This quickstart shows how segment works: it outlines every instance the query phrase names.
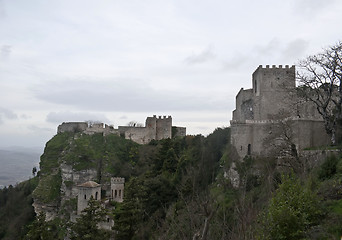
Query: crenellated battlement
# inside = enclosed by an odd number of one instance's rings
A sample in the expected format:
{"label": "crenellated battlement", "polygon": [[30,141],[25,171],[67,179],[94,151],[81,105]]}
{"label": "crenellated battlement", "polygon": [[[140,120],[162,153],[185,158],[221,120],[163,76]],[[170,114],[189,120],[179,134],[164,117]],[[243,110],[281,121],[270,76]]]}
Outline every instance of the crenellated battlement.
{"label": "crenellated battlement", "polygon": [[265,65],[265,67],[262,66],[264,65],[259,65],[258,70],[259,68],[264,69],[284,69],[295,68],[295,65],[293,65],[290,67],[289,65],[285,65],[283,68],[283,65],[277,65],[279,66],[275,65],[272,65],[270,68],[270,65]]}
{"label": "crenellated battlement", "polygon": [[118,177],[114,177],[112,178],[111,179],[111,184],[124,184],[125,182],[125,178]]}

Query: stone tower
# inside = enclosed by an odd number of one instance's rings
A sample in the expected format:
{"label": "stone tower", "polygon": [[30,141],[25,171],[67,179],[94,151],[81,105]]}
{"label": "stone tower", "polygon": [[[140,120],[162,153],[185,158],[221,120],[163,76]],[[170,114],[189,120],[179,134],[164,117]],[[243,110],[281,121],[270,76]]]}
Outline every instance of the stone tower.
{"label": "stone tower", "polygon": [[91,196],[96,200],[101,200],[101,185],[97,183],[92,181],[87,181],[89,182],[86,182],[77,186],[78,188],[78,198],[77,211],[77,215],[80,215],[85,208],[86,208],[91,197]]}
{"label": "stone tower", "polygon": [[281,132],[282,122],[287,121],[288,125],[287,131],[291,133],[291,141],[299,151],[309,147],[313,147],[325,145],[329,142],[329,137],[325,132],[323,120],[311,102],[304,102],[297,94],[295,80],[295,66],[285,66],[279,65],[279,67],[266,65],[266,67],[259,66],[252,75],[252,89],[241,89],[236,97],[236,108],[233,112],[233,118],[231,122],[231,141],[241,161],[246,155],[253,156],[267,155],[273,151],[275,140],[280,140],[277,132]]}
{"label": "stone tower", "polygon": [[119,202],[123,202],[124,192],[124,187],[125,179],[120,177],[113,177],[115,178],[111,178],[111,199],[114,201]]}

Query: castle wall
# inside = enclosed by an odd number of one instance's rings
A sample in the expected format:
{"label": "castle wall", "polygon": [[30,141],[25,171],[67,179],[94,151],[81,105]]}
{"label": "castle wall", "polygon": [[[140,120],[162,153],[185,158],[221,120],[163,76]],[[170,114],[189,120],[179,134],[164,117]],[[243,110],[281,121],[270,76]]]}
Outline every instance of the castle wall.
{"label": "castle wall", "polygon": [[182,137],[186,136],[186,128],[184,127],[171,127],[175,129],[175,135],[171,137]]}
{"label": "castle wall", "polygon": [[88,124],[85,122],[63,122],[62,124],[58,126],[57,133],[70,132],[80,132],[84,131],[88,128]]}
{"label": "castle wall", "polygon": [[[148,144],[152,140],[159,140],[168,138],[172,138],[172,120],[171,116],[166,117],[165,115],[162,119],[161,115],[157,118],[155,114],[153,117],[148,117],[146,120],[145,127],[127,126],[119,126],[117,130],[112,126],[107,125],[102,123],[95,123],[77,122],[63,123],[60,125],[58,127],[57,133],[66,132],[82,132],[89,135],[97,133],[102,133],[105,135],[112,134],[116,134],[124,137],[140,144]],[[178,131],[178,136],[186,136],[186,128],[177,127]]]}
{"label": "castle wall", "polygon": [[253,91],[254,90],[250,89],[245,90],[242,88],[239,92],[236,97],[236,108],[233,113],[233,120],[238,120],[243,121],[247,119],[254,119],[253,107],[254,107],[253,95]]}

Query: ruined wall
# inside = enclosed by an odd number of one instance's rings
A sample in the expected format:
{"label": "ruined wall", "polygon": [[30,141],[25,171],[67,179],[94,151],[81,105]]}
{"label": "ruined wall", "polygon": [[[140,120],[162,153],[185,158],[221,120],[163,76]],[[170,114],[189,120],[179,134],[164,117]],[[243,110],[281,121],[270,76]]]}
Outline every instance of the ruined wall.
{"label": "ruined wall", "polygon": [[85,122],[63,122],[62,124],[58,126],[57,133],[70,132],[81,132],[85,131],[88,127],[88,124]]}

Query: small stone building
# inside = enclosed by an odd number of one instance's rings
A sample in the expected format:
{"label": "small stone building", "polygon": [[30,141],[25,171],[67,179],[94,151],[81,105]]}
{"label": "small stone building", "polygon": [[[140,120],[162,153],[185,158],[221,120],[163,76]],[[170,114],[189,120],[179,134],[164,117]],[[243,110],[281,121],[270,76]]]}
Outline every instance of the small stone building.
{"label": "small stone building", "polygon": [[86,182],[77,186],[78,188],[78,198],[77,211],[77,215],[80,215],[85,208],[86,208],[91,197],[96,200],[101,200],[101,185],[93,181],[89,181],[87,182]]}

